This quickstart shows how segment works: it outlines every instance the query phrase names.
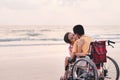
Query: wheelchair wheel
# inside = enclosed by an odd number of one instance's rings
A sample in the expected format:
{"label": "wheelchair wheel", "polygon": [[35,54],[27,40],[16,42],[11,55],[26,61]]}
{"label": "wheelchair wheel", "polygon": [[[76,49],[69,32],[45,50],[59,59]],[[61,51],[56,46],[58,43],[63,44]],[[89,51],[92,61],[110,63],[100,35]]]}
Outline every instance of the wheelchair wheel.
{"label": "wheelchair wheel", "polygon": [[75,62],[72,69],[72,80],[98,80],[98,76],[97,69],[95,65],[90,59],[85,58],[81,58]]}
{"label": "wheelchair wheel", "polygon": [[107,57],[107,62],[103,63],[103,67],[102,71],[104,75],[104,80],[119,80],[119,67],[116,61],[112,58],[108,56]]}

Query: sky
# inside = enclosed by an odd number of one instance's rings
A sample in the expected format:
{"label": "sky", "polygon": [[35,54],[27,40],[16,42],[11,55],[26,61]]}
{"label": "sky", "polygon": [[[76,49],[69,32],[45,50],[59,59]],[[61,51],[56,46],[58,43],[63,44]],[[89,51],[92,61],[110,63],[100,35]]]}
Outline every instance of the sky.
{"label": "sky", "polygon": [[77,24],[94,25],[120,25],[120,0],[0,0],[0,25],[72,25]]}

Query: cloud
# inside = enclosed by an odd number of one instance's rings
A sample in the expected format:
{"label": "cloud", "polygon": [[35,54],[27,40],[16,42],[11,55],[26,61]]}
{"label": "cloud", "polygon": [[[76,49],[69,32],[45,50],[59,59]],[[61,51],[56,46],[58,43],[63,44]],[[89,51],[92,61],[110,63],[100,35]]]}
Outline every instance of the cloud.
{"label": "cloud", "polygon": [[75,4],[79,3],[80,0],[58,0],[57,3],[58,1],[58,5],[63,6],[69,6],[69,7],[74,5]]}
{"label": "cloud", "polygon": [[25,10],[23,9],[27,10],[28,8],[28,10],[31,9],[36,9],[40,8],[45,5],[45,4],[47,0],[39,0],[41,1],[37,0],[1,0],[0,3],[3,5],[0,5],[1,8],[5,8],[15,10]]}
{"label": "cloud", "polygon": [[22,10],[27,9],[25,10],[30,9],[38,9],[42,7],[44,8],[45,7],[70,7],[78,5],[81,1],[87,1],[85,0],[0,0],[0,5],[1,3],[0,8],[14,9],[19,10],[20,10],[24,9]]}
{"label": "cloud", "polygon": [[119,10],[120,4],[119,6],[120,1],[118,0],[0,0],[0,21],[2,21],[1,24],[4,23],[8,22],[10,25],[10,23],[14,24],[15,22],[17,23],[24,24],[26,23],[31,24],[29,23],[38,24],[72,24],[82,22],[80,23],[87,24],[120,24],[119,22],[120,20],[119,13],[120,15],[120,8]]}

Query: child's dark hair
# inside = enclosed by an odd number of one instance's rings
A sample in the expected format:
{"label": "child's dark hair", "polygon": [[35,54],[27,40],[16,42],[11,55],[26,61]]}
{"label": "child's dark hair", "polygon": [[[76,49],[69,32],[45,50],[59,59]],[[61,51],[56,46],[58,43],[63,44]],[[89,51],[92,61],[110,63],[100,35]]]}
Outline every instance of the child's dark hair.
{"label": "child's dark hair", "polygon": [[84,30],[83,26],[79,24],[80,25],[75,25],[73,28],[73,32],[76,34],[80,35],[80,36],[85,34],[84,31]]}
{"label": "child's dark hair", "polygon": [[71,43],[71,42],[68,38],[68,34],[69,36],[70,32],[66,32],[68,33],[65,33],[64,37],[64,41],[67,43]]}

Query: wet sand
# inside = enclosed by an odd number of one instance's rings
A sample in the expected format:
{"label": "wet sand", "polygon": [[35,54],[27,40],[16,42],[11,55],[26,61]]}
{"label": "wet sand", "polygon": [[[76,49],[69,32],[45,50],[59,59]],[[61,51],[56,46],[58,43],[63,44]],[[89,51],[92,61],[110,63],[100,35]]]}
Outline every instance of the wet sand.
{"label": "wet sand", "polygon": [[[68,54],[67,45],[43,45],[41,46],[22,46],[4,47],[0,47],[0,80],[59,80],[60,76],[64,74],[64,59]],[[109,47],[108,50],[108,55],[113,57],[117,62],[120,66],[120,60],[119,62],[120,54],[120,43],[117,43],[114,48]]]}

